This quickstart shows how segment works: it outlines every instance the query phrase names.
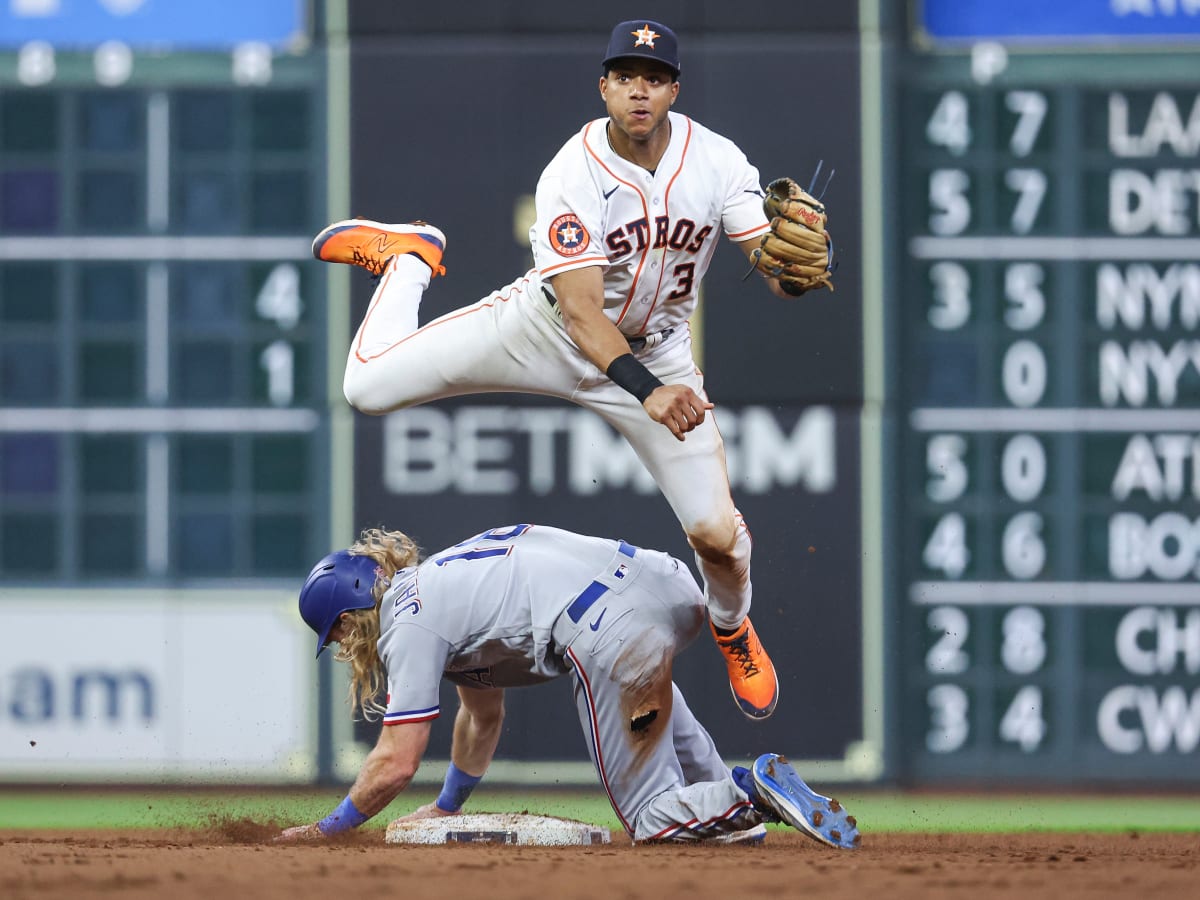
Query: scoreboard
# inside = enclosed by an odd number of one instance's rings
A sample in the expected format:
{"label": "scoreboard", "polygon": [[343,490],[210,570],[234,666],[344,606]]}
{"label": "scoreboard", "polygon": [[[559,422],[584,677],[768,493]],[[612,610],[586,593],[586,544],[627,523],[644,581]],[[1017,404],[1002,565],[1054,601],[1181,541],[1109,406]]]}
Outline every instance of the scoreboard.
{"label": "scoreboard", "polygon": [[309,237],[323,220],[325,194],[323,58],[307,48],[299,3],[270,0],[250,11],[232,2],[169,4],[149,1],[125,6],[14,4],[0,24],[0,580],[34,586],[87,582],[280,577],[291,579],[329,546],[324,275],[309,254]]}
{"label": "scoreboard", "polygon": [[900,78],[897,208],[905,236],[896,273],[893,371],[897,372],[897,512],[894,625],[899,671],[894,702],[901,733],[900,774],[913,780],[1197,780],[1200,739],[1200,68],[1200,53],[1184,40],[1167,52],[1057,40],[1021,47],[977,33],[967,42],[939,41],[932,12],[963,9],[962,4],[929,3]]}

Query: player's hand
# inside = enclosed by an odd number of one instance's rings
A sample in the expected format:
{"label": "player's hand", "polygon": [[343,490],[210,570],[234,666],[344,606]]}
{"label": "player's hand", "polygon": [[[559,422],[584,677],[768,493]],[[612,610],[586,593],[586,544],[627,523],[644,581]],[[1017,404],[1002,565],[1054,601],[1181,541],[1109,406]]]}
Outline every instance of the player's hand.
{"label": "player's hand", "polygon": [[424,805],[413,811],[403,816],[399,817],[396,821],[405,822],[437,818],[456,815],[460,815],[462,812],[448,812],[438,807],[435,801]]}
{"label": "player's hand", "polygon": [[776,297],[787,300],[796,300],[796,295],[788,292],[782,287],[778,278],[773,278],[764,276],[769,290]]}
{"label": "player's hand", "polygon": [[683,441],[686,434],[694,429],[704,421],[706,412],[715,406],[698,395],[687,385],[667,384],[656,388],[644,402],[644,407],[651,419],[667,427],[678,440]]}
{"label": "player's hand", "polygon": [[295,843],[308,841],[323,840],[325,836],[315,823],[305,825],[295,826],[286,829],[274,839],[274,843]]}

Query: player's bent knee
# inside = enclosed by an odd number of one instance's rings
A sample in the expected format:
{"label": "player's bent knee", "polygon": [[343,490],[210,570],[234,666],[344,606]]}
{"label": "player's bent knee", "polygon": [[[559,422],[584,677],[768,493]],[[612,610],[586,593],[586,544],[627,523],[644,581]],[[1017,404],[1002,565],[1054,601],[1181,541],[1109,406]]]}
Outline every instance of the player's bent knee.
{"label": "player's bent knee", "polygon": [[383,414],[388,411],[377,403],[373,403],[369,397],[354,392],[344,391],[344,394],[347,401],[355,410],[368,415],[378,416]]}
{"label": "player's bent knee", "polygon": [[357,373],[348,368],[343,383],[343,394],[348,403],[356,410],[368,415],[381,415],[395,408],[395,404],[386,402],[382,392],[372,380],[360,377]]}
{"label": "player's bent knee", "polygon": [[702,523],[687,530],[687,535],[690,545],[704,559],[716,562],[732,559],[736,554],[737,531],[735,522],[730,518],[729,521]]}

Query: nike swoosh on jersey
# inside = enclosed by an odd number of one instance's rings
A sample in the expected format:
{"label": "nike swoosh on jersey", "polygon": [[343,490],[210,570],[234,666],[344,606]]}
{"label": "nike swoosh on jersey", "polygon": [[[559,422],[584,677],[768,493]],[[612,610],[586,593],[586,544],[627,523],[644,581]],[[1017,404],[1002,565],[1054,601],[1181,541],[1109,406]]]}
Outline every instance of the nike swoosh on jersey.
{"label": "nike swoosh on jersey", "polygon": [[600,614],[596,620],[589,625],[590,629],[594,632],[598,630],[603,619],[607,611],[606,607]]}
{"label": "nike swoosh on jersey", "polygon": [[612,195],[614,193],[619,189],[620,185],[616,185],[610,191],[602,193],[605,200],[609,199]]}

